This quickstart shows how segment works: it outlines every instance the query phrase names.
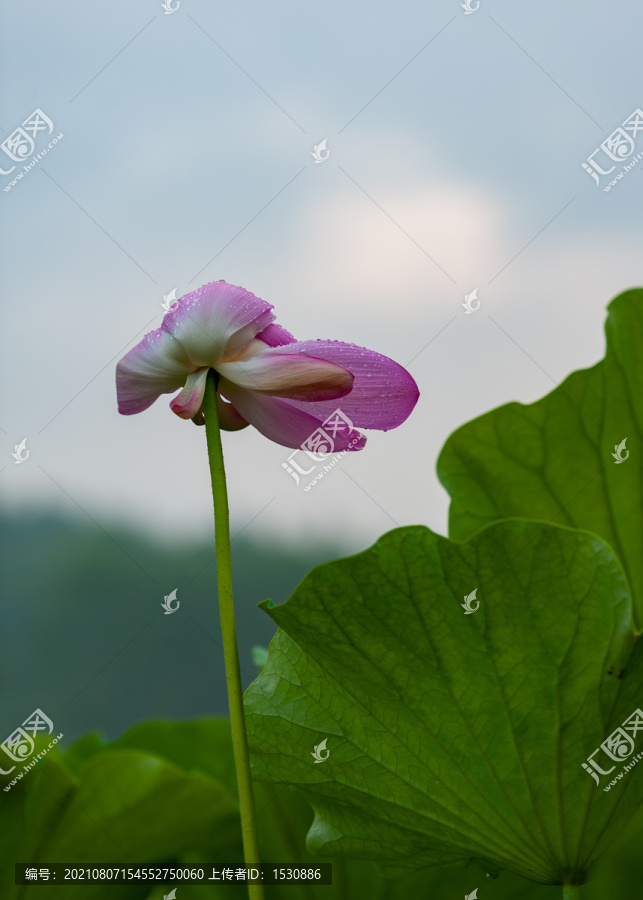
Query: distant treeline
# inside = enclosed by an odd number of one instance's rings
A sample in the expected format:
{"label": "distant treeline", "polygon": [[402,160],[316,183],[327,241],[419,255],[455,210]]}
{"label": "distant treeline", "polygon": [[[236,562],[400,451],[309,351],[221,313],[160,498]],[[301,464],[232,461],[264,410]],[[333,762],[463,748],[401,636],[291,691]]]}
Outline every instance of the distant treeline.
{"label": "distant treeline", "polygon": [[[216,592],[216,567],[212,540],[192,545],[163,543],[133,530],[48,513],[16,515],[0,515],[1,580],[2,586],[0,641],[0,729],[3,739],[36,708],[42,708],[68,740],[91,729],[113,738],[131,724],[154,717],[191,718],[206,714],[228,714]],[[305,549],[255,543],[240,535],[232,547],[240,654],[245,686],[256,676],[250,648],[254,645],[267,646],[275,630],[273,622],[255,605],[268,597],[282,603],[312,566],[343,554],[340,550],[315,543]],[[165,614],[161,604],[174,588],[180,605],[175,613]]]}

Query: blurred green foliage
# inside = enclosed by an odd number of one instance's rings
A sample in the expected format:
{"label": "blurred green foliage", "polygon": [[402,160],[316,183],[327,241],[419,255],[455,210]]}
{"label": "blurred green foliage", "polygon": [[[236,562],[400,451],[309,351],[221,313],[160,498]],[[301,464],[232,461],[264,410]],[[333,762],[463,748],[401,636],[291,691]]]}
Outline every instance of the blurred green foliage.
{"label": "blurred green foliage", "polygon": [[[39,706],[65,735],[65,742],[91,729],[112,737],[133,723],[156,717],[183,718],[228,713],[216,590],[216,570],[213,541],[164,543],[123,527],[51,514],[26,513],[19,515],[0,515],[3,596],[0,641],[0,732],[7,735]],[[276,626],[256,606],[268,596],[281,603],[312,566],[342,554],[338,548],[316,542],[297,548],[254,542],[241,535],[232,542],[236,613],[244,688],[256,676],[251,647],[268,645]],[[177,587],[178,612],[166,616],[161,606],[164,596]]]}
{"label": "blurred green foliage", "polygon": [[[104,885],[50,886],[41,884],[20,887],[13,885],[15,861],[42,867],[53,862],[104,864],[194,866],[208,862],[243,866],[232,751],[227,721],[206,719],[188,722],[148,722],[135,727],[109,745],[97,735],[86,735],[63,753],[54,750],[9,793],[0,794],[0,895],[5,900],[44,900],[74,896],[87,900],[162,900],[170,886],[150,886],[140,882],[125,886]],[[384,879],[374,862],[333,859],[333,884],[329,886],[293,885],[266,888],[266,896],[275,900],[450,900],[460,900],[477,887],[479,900],[553,900],[560,897],[560,888],[540,886],[505,872],[493,879],[474,861],[464,866],[425,869],[396,879]],[[261,855],[265,861],[285,865],[313,865],[321,860],[307,852],[303,840],[312,820],[312,811],[298,794],[286,786],[255,785]],[[600,864],[593,881],[581,889],[583,900],[633,900],[632,888],[643,876],[643,864],[635,838]],[[240,900],[247,895],[244,884],[210,886],[182,885],[177,888],[177,900]]]}

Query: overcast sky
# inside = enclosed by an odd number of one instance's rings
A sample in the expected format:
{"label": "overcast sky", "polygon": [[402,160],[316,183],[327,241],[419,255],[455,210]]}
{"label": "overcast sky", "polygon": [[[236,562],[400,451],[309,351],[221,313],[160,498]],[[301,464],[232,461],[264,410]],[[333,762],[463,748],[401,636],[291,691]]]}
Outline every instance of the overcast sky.
{"label": "overcast sky", "polygon": [[[366,448],[342,461],[307,493],[282,468],[290,452],[249,429],[224,436],[234,531],[311,541],[325,534],[361,548],[395,525],[423,523],[444,534],[449,501],[435,474],[435,460],[448,434],[466,421],[504,402],[537,400],[574,369],[593,364],[603,356],[605,306],[614,295],[641,282],[643,160],[608,192],[609,175],[594,181],[580,165],[643,104],[640,41],[643,19],[640,3],[484,0],[468,15],[458,0],[445,2],[212,4],[202,0],[171,0],[169,15],[158,0],[83,2],[2,3],[0,138],[16,151],[16,128],[33,135],[35,164],[16,181],[25,163],[0,149],[3,295],[0,495],[5,509],[44,506],[91,517],[102,523],[127,522],[184,539],[213,528],[204,431],[170,413],[168,394],[142,415],[121,418],[116,411],[114,369],[118,358],[163,319],[162,297],[175,288],[178,296],[218,278],[241,285],[274,305],[279,322],[301,339],[330,338],[364,345],[407,365],[422,390],[419,404],[408,422],[392,433],[370,432]],[[643,123],[617,133],[614,176],[643,149]],[[467,316],[461,304],[476,287],[480,308]],[[18,466],[10,455],[24,437],[30,456]],[[329,156],[317,163],[312,150],[324,140]],[[36,109],[43,112],[38,132],[29,124]],[[606,171],[608,158],[602,150],[593,159]]]}

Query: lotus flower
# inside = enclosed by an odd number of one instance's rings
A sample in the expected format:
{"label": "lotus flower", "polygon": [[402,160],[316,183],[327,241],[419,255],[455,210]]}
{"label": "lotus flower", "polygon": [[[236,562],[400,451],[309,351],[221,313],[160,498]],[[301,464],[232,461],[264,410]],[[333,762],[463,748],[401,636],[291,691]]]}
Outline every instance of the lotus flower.
{"label": "lotus flower", "polygon": [[[251,424],[266,437],[289,448],[298,448],[339,408],[353,426],[387,431],[402,424],[413,410],[419,395],[417,384],[407,371],[391,359],[369,350],[337,341],[315,340],[300,342],[273,320],[272,306],[244,289],[219,280],[183,296],[163,320],[161,327],[151,332],[120,360],[115,371],[119,413],[126,415],[141,413],[162,394],[182,389],[169,406],[180,417],[204,424],[202,405],[208,369],[218,372],[217,399],[221,428],[236,431]],[[334,433],[334,449],[360,450],[365,444],[364,436],[349,428],[345,433]]]}

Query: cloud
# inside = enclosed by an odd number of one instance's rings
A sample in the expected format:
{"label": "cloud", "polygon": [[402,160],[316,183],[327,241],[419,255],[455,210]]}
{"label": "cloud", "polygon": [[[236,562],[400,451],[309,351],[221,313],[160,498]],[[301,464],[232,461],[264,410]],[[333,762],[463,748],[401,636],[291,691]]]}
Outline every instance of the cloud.
{"label": "cloud", "polygon": [[443,184],[425,181],[395,189],[379,187],[370,191],[364,179],[359,186],[370,193],[370,198],[339,172],[337,177],[347,181],[321,197],[313,196],[300,217],[296,234],[292,234],[286,254],[294,268],[299,283],[314,282],[315,292],[324,296],[326,305],[345,311],[348,298],[354,310],[388,307],[392,304],[409,312],[424,310],[432,294],[451,296],[459,290],[457,284],[471,289],[489,268],[489,261],[501,256],[505,215],[499,203],[479,188],[463,184]]}

